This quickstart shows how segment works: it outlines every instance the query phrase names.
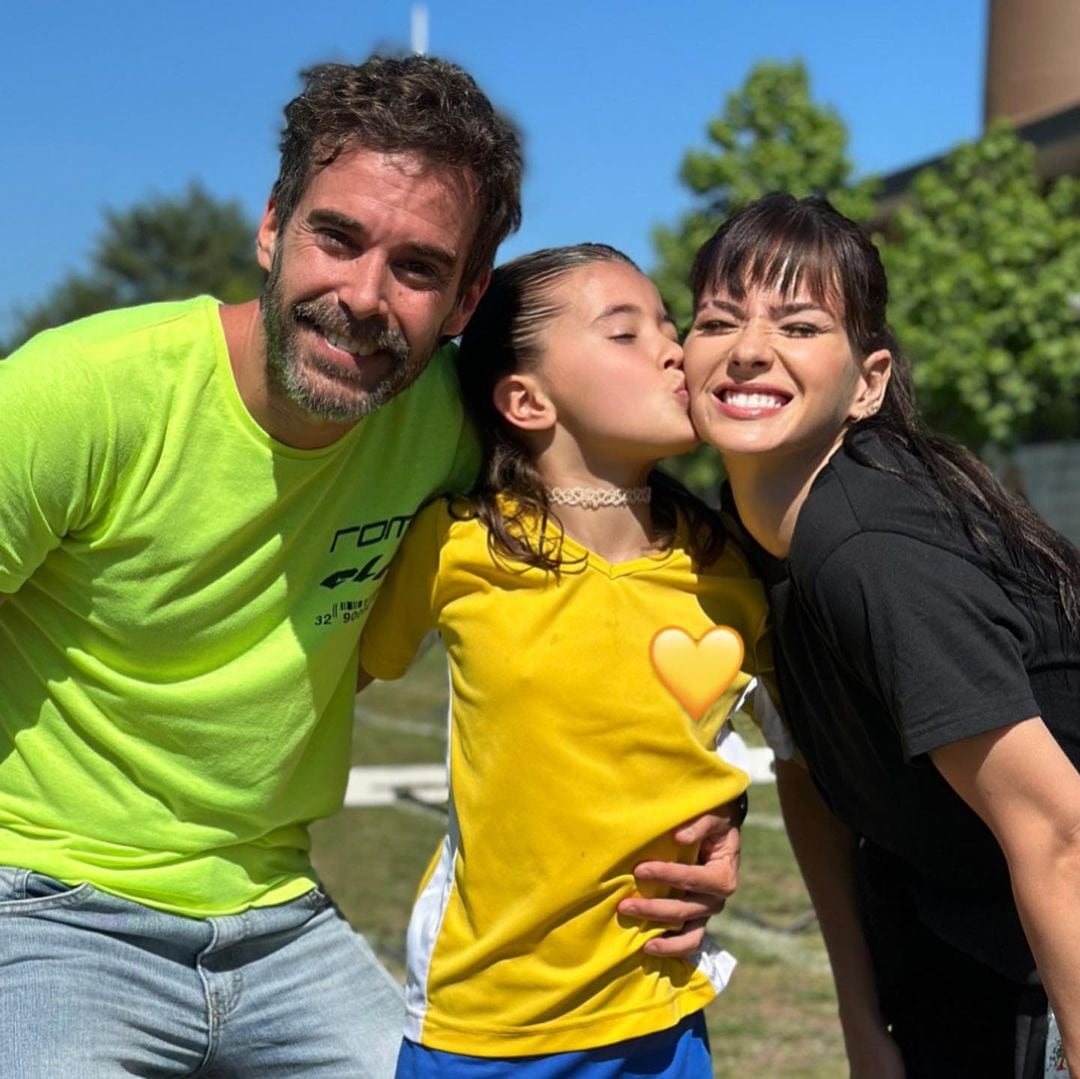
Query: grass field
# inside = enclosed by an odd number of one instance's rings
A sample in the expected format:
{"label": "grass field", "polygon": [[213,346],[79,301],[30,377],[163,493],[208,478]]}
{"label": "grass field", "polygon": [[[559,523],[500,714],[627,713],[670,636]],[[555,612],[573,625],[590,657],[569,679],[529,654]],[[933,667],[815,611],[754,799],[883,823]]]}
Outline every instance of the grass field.
{"label": "grass field", "polygon": [[[707,1010],[717,1077],[795,1076],[810,1079],[833,1079],[847,1074],[835,1013],[835,1002],[823,947],[781,824],[774,786],[763,784],[752,787],[750,813],[743,831],[743,856],[740,888],[724,913],[709,924],[714,937],[740,960],[730,986]],[[348,809],[314,828],[315,859],[324,881],[354,925],[361,930],[392,972],[402,976],[405,928],[417,882],[445,829],[442,814],[428,807],[406,803],[392,808]],[[446,681],[441,650],[433,647],[400,683],[372,685],[358,701],[352,763],[365,765],[440,762],[445,758]]]}

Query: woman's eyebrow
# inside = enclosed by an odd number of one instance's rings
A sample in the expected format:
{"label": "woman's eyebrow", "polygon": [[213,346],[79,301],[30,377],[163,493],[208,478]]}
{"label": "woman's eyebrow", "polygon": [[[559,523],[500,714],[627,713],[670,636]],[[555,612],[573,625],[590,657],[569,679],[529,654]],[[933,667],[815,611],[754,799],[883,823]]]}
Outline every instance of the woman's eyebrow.
{"label": "woman's eyebrow", "polygon": [[712,298],[705,301],[699,306],[699,310],[709,307],[720,309],[736,317],[742,317],[744,313],[742,308],[738,304],[728,300]]}
{"label": "woman's eyebrow", "polygon": [[779,318],[809,310],[819,311],[824,313],[828,313],[821,304],[811,300],[793,301],[777,305],[770,305],[770,315],[774,318]]}

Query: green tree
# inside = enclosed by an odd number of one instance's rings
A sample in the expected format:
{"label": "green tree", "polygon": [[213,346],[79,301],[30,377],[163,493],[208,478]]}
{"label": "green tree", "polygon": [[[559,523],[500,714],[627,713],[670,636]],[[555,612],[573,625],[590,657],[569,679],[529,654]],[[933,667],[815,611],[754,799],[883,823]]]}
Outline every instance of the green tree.
{"label": "green tree", "polygon": [[[799,197],[815,194],[829,198],[841,211],[863,222],[872,212],[877,183],[872,177],[854,181],[852,164],[847,154],[847,129],[835,111],[812,101],[807,71],[801,61],[789,63],[764,62],[754,66],[743,87],[727,96],[723,111],[707,125],[708,148],[688,150],[680,167],[681,182],[694,194],[696,205],[672,227],[658,226],[652,235],[659,258],[652,276],[678,324],[685,329],[692,319],[692,300],[687,283],[694,253],[728,215],[760,196],[775,191],[787,191]],[[671,463],[671,470],[691,486],[707,494],[715,489],[721,468],[714,452],[701,449]]]}
{"label": "green tree", "polygon": [[122,211],[106,210],[104,228],[96,241],[87,272],[68,274],[42,302],[16,313],[15,327],[9,351],[40,330],[108,309],[142,303],[183,298],[202,293],[213,294],[224,302],[239,302],[256,296],[263,277],[254,257],[255,226],[237,202],[217,200],[195,182],[179,197],[157,197]]}
{"label": "green tree", "polygon": [[1018,442],[1080,437],[1080,180],[1064,177],[1044,191],[1035,169],[1033,147],[1021,141],[1007,125],[998,124],[976,143],[959,145],[939,166],[922,170],[912,183],[908,199],[889,224],[884,253],[890,281],[890,317],[901,343],[912,358],[919,403],[931,426],[956,437],[978,452],[994,446],[1005,449]]}

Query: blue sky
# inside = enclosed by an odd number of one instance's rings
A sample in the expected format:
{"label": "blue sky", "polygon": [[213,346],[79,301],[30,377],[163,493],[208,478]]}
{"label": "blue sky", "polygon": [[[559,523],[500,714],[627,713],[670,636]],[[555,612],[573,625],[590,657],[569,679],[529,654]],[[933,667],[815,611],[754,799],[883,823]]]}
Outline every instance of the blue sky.
{"label": "blue sky", "polygon": [[[850,151],[859,172],[889,172],[980,134],[986,0],[907,0],[902,4],[866,4],[851,0],[428,0],[429,51],[462,63],[525,131],[528,167],[522,231],[503,246],[502,257],[550,244],[599,239],[623,248],[648,269],[653,260],[650,231],[657,222],[672,222],[690,203],[676,176],[685,149],[705,143],[704,126],[758,60],[803,58],[809,68],[815,100],[835,106],[850,128]],[[256,217],[275,174],[280,107],[299,90],[298,70],[321,59],[360,60],[375,48],[408,45],[411,0],[260,0],[194,0],[158,5],[118,0],[30,0],[5,11],[0,96],[6,257],[0,264],[0,335],[7,328],[13,306],[38,300],[68,270],[82,268],[107,207],[121,208],[155,194],[177,193],[196,178],[218,196],[238,199]]]}

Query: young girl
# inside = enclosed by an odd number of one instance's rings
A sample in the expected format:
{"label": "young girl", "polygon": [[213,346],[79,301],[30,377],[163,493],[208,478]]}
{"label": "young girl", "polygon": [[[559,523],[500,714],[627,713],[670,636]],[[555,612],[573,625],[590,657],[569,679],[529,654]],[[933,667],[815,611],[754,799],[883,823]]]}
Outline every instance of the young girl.
{"label": "young girl", "polygon": [[785,818],[829,947],[853,1076],[1042,1077],[1048,990],[1074,1067],[1080,1063],[1080,561],[1076,552],[956,443],[927,434],[914,407],[910,369],[886,326],[886,279],[876,250],[863,231],[820,199],[764,198],[732,217],[699,252],[692,275],[697,314],[685,348],[696,430],[722,452],[737,513],[758,545],[773,612],[778,675],[793,735],[810,771],[781,762],[777,772]]}
{"label": "young girl", "polygon": [[[653,467],[658,459],[695,445],[677,335],[653,285],[624,255],[603,245],[583,245],[528,254],[498,269],[462,340],[459,367],[463,392],[484,443],[483,478],[471,498],[431,504],[414,520],[369,621],[361,646],[361,668],[375,678],[400,678],[429,629],[438,628],[448,649],[452,685],[449,833],[423,884],[408,933],[407,1029],[398,1075],[478,1074],[710,1076],[711,1069],[701,1009],[725,984],[734,962],[725,952],[703,950],[690,961],[642,949],[657,932],[617,913],[618,902],[635,893],[633,870],[640,861],[694,858],[670,836],[678,824],[743,794],[749,778],[713,749],[721,722],[744,700],[765,666],[763,592],[713,514]],[[714,685],[715,707],[692,721],[653,667],[650,645],[663,628],[683,630],[687,647],[718,625],[737,631],[746,651]],[[696,678],[666,673],[676,693]],[[705,662],[696,677],[716,677]]]}

